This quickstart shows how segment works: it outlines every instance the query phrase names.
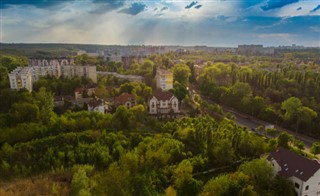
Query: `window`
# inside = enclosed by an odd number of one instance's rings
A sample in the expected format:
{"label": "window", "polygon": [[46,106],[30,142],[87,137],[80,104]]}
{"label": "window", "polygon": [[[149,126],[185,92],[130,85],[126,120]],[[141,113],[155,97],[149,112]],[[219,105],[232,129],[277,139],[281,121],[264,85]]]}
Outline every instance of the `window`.
{"label": "window", "polygon": [[305,190],[308,190],[309,188],[308,184],[305,188]]}
{"label": "window", "polygon": [[295,183],[295,187],[298,188],[301,186],[297,183]]}

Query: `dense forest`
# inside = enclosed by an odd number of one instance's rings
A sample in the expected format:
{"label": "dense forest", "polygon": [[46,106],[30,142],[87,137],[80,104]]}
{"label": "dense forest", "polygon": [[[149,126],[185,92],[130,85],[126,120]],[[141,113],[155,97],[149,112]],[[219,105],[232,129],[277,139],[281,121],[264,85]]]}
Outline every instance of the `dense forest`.
{"label": "dense forest", "polygon": [[[145,77],[146,84],[136,83],[101,77],[98,83],[98,94],[102,97],[116,96],[124,92],[132,93],[137,97],[138,105],[128,109],[123,106],[117,107],[113,113],[104,114],[88,111],[84,108],[66,108],[58,112],[53,103],[53,96],[58,95],[71,95],[74,89],[91,82],[82,78],[67,79],[43,78],[35,83],[33,92],[10,90],[7,74],[16,67],[27,65],[27,58],[20,56],[3,56],[0,61],[0,194],[7,194],[9,189],[7,184],[18,179],[31,179],[33,184],[45,182],[46,186],[35,187],[29,194],[64,195],[219,195],[295,195],[293,183],[273,173],[271,165],[266,159],[267,153],[281,147],[290,149],[302,155],[307,155],[302,149],[293,145],[294,138],[285,132],[273,137],[264,137],[236,124],[230,114],[223,114],[217,105],[210,104],[198,97],[200,103],[199,110],[205,109],[219,114],[219,119],[210,114],[197,111],[179,119],[166,119],[158,120],[147,115],[146,101],[152,92],[155,70],[159,67],[172,69],[175,81],[173,92],[183,103],[191,102],[187,89],[189,85],[198,85],[202,94],[214,100],[267,120],[286,126],[311,135],[319,136],[320,86],[319,75],[319,65],[314,63],[303,67],[296,67],[289,65],[275,65],[275,72],[258,64],[238,66],[234,63],[213,63],[208,58],[199,77],[195,75],[193,60],[174,62],[182,56],[172,53],[164,55],[152,55],[142,63],[136,62],[126,71],[121,64],[113,64],[122,74],[137,74]],[[108,63],[93,59],[100,69],[112,69]],[[316,154],[320,153],[320,144],[315,144],[312,152]],[[86,61],[91,59],[85,56],[77,57],[76,61]],[[298,110],[292,110],[293,106],[299,106]]]}

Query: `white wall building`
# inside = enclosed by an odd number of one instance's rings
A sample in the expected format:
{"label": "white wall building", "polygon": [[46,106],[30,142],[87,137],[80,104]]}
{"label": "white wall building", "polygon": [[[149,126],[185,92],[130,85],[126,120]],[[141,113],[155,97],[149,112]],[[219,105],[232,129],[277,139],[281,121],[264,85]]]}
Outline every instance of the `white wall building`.
{"label": "white wall building", "polygon": [[107,113],[109,110],[110,109],[108,103],[103,100],[99,99],[97,100],[93,100],[89,101],[88,106],[88,111],[93,112],[99,112],[103,114]]}
{"label": "white wall building", "polygon": [[31,92],[32,90],[32,69],[29,67],[18,67],[10,73],[8,74],[9,76],[10,85],[11,89],[14,89],[19,90],[24,88]]}
{"label": "white wall building", "polygon": [[288,150],[283,148],[279,148],[278,150],[269,154],[268,159],[272,164],[275,172],[284,177],[292,181],[295,187],[295,190],[298,196],[320,196],[320,164],[318,161],[309,159],[298,155]]}
{"label": "white wall building", "polygon": [[156,74],[156,86],[157,88],[162,90],[163,91],[167,91],[173,88],[173,76],[172,72],[171,72],[167,70],[163,70],[159,69]]}
{"label": "white wall building", "polygon": [[179,100],[170,92],[159,92],[161,91],[154,93],[152,97],[149,100],[149,113],[152,114],[168,114],[172,111],[175,113],[179,113]]}

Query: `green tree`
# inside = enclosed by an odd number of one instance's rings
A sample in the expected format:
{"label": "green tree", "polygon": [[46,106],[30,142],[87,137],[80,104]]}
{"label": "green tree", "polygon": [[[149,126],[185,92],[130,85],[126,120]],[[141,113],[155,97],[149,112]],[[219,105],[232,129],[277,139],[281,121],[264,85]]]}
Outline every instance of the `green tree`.
{"label": "green tree", "polygon": [[238,170],[249,176],[252,181],[253,179],[253,182],[257,190],[266,190],[270,185],[270,184],[275,176],[271,165],[267,160],[263,158],[264,159],[256,159],[249,162],[244,162],[246,163],[241,164]]}
{"label": "green tree", "polygon": [[290,135],[286,132],[281,132],[277,139],[278,146],[280,146],[288,149],[289,147],[289,142],[292,141],[292,136]]}
{"label": "green tree", "polygon": [[41,87],[38,93],[35,94],[35,97],[37,101],[40,111],[40,118],[42,122],[42,123],[47,125],[51,124],[52,117],[55,115],[53,111],[53,93],[46,91],[47,90],[43,87]]}
{"label": "green tree", "polygon": [[189,78],[191,75],[191,71],[189,67],[185,64],[178,64],[173,67],[173,72],[174,80],[177,81],[181,84],[185,86],[188,86],[189,82]]}
{"label": "green tree", "polygon": [[88,165],[84,165],[82,166],[75,166],[74,169],[75,171],[71,183],[71,187],[73,195],[78,196],[91,196],[91,189],[94,187],[95,183],[87,176],[90,175],[93,170],[93,167]]}
{"label": "green tree", "polygon": [[314,144],[313,142],[310,152],[313,153],[315,155],[320,154],[320,142],[315,142]]}

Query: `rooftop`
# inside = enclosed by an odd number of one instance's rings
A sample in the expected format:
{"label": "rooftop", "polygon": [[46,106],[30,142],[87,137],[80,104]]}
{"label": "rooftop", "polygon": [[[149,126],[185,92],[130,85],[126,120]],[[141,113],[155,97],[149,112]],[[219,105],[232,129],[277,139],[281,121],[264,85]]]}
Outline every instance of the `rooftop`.
{"label": "rooftop", "polygon": [[268,157],[268,160],[274,160],[280,165],[281,169],[282,170],[278,173],[282,176],[286,177],[290,177],[294,176],[306,182],[307,181],[320,169],[320,163],[315,160],[312,160],[302,156],[298,155],[295,153],[283,148],[278,148],[275,152],[271,152]]}
{"label": "rooftop", "polygon": [[166,101],[164,100],[169,100],[173,97],[175,96],[170,92],[168,91],[162,92],[164,91],[157,91],[152,95],[151,99],[153,96],[159,100]]}

